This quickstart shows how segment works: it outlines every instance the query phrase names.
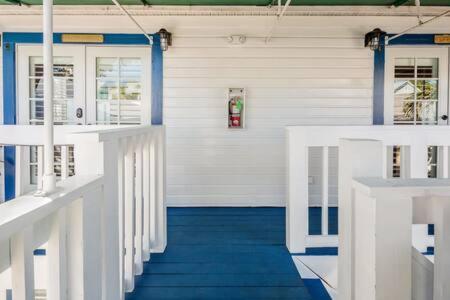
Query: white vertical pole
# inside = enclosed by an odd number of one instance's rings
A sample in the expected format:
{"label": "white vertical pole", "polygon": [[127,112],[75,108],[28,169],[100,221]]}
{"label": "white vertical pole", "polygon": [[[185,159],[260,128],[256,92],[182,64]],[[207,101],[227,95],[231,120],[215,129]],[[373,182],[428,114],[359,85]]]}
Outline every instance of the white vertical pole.
{"label": "white vertical pole", "polygon": [[61,148],[61,179],[63,180],[68,178],[69,176],[69,146],[62,145]]}
{"label": "white vertical pole", "polygon": [[328,178],[329,174],[329,147],[325,146],[323,147],[322,148],[322,232],[321,230],[322,235],[328,235],[328,202],[329,192],[328,190],[329,186],[329,182]]}
{"label": "white vertical pole", "polygon": [[43,188],[44,193],[51,193],[55,188],[54,159],[54,152],[53,145],[54,147],[53,132],[53,10],[53,0],[43,0],[43,51],[44,73],[44,165]]}
{"label": "white vertical pole", "polygon": [[[44,165],[44,158],[43,147],[41,146],[36,146],[37,150],[37,180],[38,190],[42,190],[43,178],[44,170],[43,171]],[[31,148],[30,146],[30,150],[31,152]]]}

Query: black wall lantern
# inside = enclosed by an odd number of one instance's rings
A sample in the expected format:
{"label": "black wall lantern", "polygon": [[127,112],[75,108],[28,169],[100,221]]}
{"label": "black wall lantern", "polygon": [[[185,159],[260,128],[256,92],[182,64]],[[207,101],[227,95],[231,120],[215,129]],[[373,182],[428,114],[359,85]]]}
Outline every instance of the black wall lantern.
{"label": "black wall lantern", "polygon": [[384,37],[386,33],[378,28],[377,28],[369,32],[365,35],[365,47],[369,47],[373,51],[377,50],[381,50],[382,45],[384,45],[384,43],[382,40]]}
{"label": "black wall lantern", "polygon": [[172,34],[165,29],[163,28],[161,28],[158,32],[158,33],[160,36],[160,43],[162,51],[167,51],[169,46],[173,45],[172,44]]}

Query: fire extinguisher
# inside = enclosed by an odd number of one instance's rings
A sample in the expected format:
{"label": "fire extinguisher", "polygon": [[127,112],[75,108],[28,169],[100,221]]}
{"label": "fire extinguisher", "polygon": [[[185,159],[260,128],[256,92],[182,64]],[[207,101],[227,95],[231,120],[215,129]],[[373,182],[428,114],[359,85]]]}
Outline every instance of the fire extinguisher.
{"label": "fire extinguisher", "polygon": [[241,98],[238,96],[231,98],[229,102],[229,127],[241,127],[241,115],[243,106],[242,103]]}

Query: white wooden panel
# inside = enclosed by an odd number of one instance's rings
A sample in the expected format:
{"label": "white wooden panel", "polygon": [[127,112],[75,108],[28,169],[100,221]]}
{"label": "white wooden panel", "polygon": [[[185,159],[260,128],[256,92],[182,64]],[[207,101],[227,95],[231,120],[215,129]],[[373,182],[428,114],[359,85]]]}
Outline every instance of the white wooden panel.
{"label": "white wooden panel", "polygon": [[[310,36],[301,38],[294,37],[274,39],[271,43],[263,46],[263,39],[250,38],[243,46],[230,46],[223,37],[180,37],[174,36],[174,46],[165,54],[164,69],[164,120],[167,130],[168,183],[167,190],[168,205],[284,205],[285,195],[285,138],[284,125],[368,125],[372,123],[373,53],[363,48],[363,38],[338,37],[328,38]],[[246,87],[246,129],[237,131],[227,130],[227,87]],[[329,200],[329,206],[335,206],[337,202],[336,152],[330,151]],[[319,191],[311,193],[310,204],[315,205],[322,203],[320,185],[311,187]],[[311,166],[311,172],[315,172],[317,166]],[[318,174],[320,180],[320,168]]]}

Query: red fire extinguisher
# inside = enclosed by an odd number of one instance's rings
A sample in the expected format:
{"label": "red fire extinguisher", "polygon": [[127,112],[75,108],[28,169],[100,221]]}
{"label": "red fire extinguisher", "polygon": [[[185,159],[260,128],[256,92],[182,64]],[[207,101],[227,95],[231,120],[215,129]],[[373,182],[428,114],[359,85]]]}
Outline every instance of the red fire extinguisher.
{"label": "red fire extinguisher", "polygon": [[241,127],[241,115],[243,106],[240,97],[236,96],[236,97],[231,98],[229,102],[229,126],[230,128],[237,127]]}

